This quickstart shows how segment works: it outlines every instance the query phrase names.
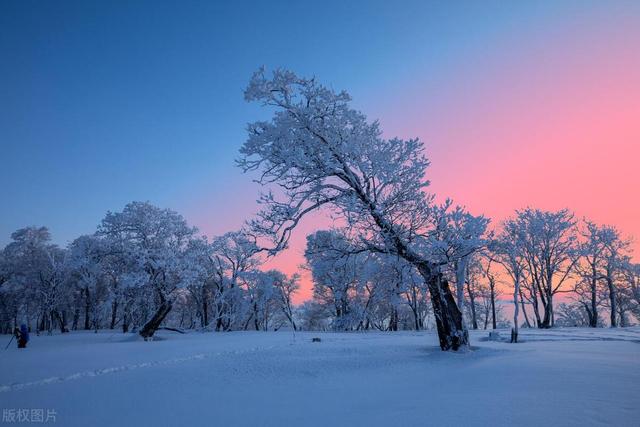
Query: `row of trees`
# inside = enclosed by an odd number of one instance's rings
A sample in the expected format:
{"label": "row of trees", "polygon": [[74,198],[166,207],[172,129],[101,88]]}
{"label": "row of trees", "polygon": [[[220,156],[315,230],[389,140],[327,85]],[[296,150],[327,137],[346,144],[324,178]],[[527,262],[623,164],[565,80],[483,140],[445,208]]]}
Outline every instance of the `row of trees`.
{"label": "row of trees", "polygon": [[[586,313],[591,326],[602,324],[602,312],[609,309],[611,326],[626,322],[628,313],[638,313],[638,267],[631,264],[627,245],[614,228],[587,223],[578,225],[569,211],[547,212],[531,209],[519,211],[493,234],[487,232],[489,219],[473,215],[448,201],[437,205],[424,176],[429,163],[419,139],[385,139],[377,121],[369,122],[362,113],[350,107],[351,97],[345,92],[335,92],[312,79],[302,78],[287,70],[277,70],[269,77],[262,69],[253,74],[244,97],[267,108],[272,119],[251,123],[237,163],[244,172],[257,173],[256,181],[268,189],[259,199],[262,209],[240,232],[227,234],[208,243],[176,213],[139,203],[128,205],[122,213],[108,213],[94,236],[85,236],[65,250],[49,245],[47,230],[27,229],[18,231],[2,254],[2,294],[17,292],[2,300],[3,325],[22,312],[48,330],[57,322],[64,331],[69,318],[100,327],[106,306],[111,314],[109,326],[137,327],[148,338],[171,313],[179,325],[199,323],[220,330],[275,327],[286,322],[311,328],[376,329],[423,328],[433,320],[442,350],[466,349],[469,345],[468,327],[500,323],[499,289],[510,289],[514,310],[512,339],[516,342],[521,308],[526,325],[548,328],[557,323],[578,323],[576,313]],[[262,273],[258,267],[264,256],[272,256],[287,248],[291,235],[307,214],[320,210],[332,216],[342,228],[310,235],[306,255],[314,281],[314,299],[296,314],[290,300],[298,282],[277,272]],[[556,307],[558,293],[571,292],[576,304]]]}
{"label": "row of trees", "polygon": [[[260,271],[261,252],[254,239],[245,232],[231,232],[207,242],[176,213],[144,203],[129,203],[121,213],[108,213],[95,234],[78,237],[65,249],[52,244],[46,228],[28,227],[12,233],[13,241],[0,252],[1,329],[6,333],[24,320],[35,330],[120,328],[124,331],[135,330],[148,338],[162,324],[179,328],[208,328],[219,331],[236,330],[274,330],[286,325],[295,328],[333,330],[375,330],[428,329],[435,323],[428,287],[416,267],[396,254],[372,251],[357,244],[347,228],[318,231],[308,236],[305,256],[313,281],[313,299],[296,308],[291,300],[298,287],[298,276],[289,278],[279,271]],[[442,262],[440,266],[444,279],[455,285],[455,300],[462,309],[466,328],[473,329],[513,325],[515,335],[519,326],[546,328],[559,324],[566,326],[625,326],[640,316],[640,266],[631,262],[629,244],[614,228],[587,221],[576,222],[569,211],[547,212],[527,208],[504,222],[497,232],[486,232],[486,219],[473,217],[448,202],[439,208],[433,228],[440,236],[440,244],[430,249]],[[503,316],[505,293],[511,294],[514,318],[509,322]],[[559,293],[567,294],[557,309],[554,301]],[[466,253],[460,257],[451,256],[457,251]]]}
{"label": "row of trees", "polygon": [[[576,221],[573,214],[566,209],[555,212],[527,209],[516,213],[515,217],[505,221],[497,239],[491,242],[488,248],[491,257],[500,263],[508,275],[513,290],[514,324],[518,324],[518,300],[523,308],[524,320],[528,326],[534,324],[541,328],[553,327],[557,320],[564,325],[597,327],[605,324],[603,314],[608,312],[608,324],[613,327],[628,325],[630,316],[640,319],[640,295],[638,285],[640,265],[632,263],[630,241],[622,237],[615,227],[598,225],[588,220]],[[573,302],[564,302],[559,313],[560,317],[556,319],[555,299],[558,294],[567,294],[565,299]],[[533,320],[526,315],[525,301],[531,306]],[[571,313],[582,313],[579,318]]]}
{"label": "row of trees", "polygon": [[[473,329],[504,326],[508,323],[503,317],[504,301],[499,301],[507,292],[511,295],[515,341],[519,323],[529,327],[548,328],[558,324],[568,326],[626,326],[633,318],[640,319],[640,265],[631,263],[630,242],[621,238],[616,228],[597,225],[589,221],[576,221],[569,211],[548,212],[526,208],[503,223],[498,231],[484,233],[484,227],[476,227],[474,241],[485,244],[473,252],[442,266],[445,278],[456,285],[456,302],[463,309],[466,327]],[[373,328],[382,330],[421,329],[430,321],[429,292],[415,268],[398,256],[364,251],[351,241],[346,230],[319,231],[309,237],[305,254],[314,282],[314,309],[307,307],[308,314],[316,317],[310,324],[336,330],[356,330]],[[453,221],[449,225],[450,230],[460,230],[462,223]],[[565,294],[562,304],[555,305],[558,294]],[[441,250],[450,251],[449,247],[441,245]]]}
{"label": "row of trees", "polygon": [[106,214],[95,234],[78,237],[65,249],[52,244],[47,228],[27,227],[12,234],[12,241],[0,253],[0,329],[6,333],[15,325],[26,321],[34,331],[59,329],[63,332],[73,329],[121,328],[125,332],[136,329],[145,338],[151,337],[163,323],[177,327],[193,328],[197,326],[221,331],[235,329],[276,329],[287,323],[294,327],[292,296],[298,287],[298,279],[274,270],[262,271],[258,268],[261,260],[255,243],[245,234],[235,231],[207,241],[177,213],[145,203],[135,202],[126,206],[122,212]]}

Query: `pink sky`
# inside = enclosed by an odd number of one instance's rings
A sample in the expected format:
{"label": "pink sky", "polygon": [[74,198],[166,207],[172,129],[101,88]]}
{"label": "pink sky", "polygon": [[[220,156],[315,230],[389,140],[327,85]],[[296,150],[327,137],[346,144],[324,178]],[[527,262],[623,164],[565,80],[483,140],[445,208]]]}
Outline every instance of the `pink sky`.
{"label": "pink sky", "polygon": [[[419,137],[426,142],[432,165],[426,174],[439,197],[450,197],[476,214],[484,213],[497,223],[517,209],[528,206],[552,210],[568,207],[579,217],[585,216],[597,222],[615,225],[627,236],[635,236],[635,260],[640,252],[640,31],[633,18],[617,15],[600,22],[597,14],[588,14],[526,37],[508,38],[449,63],[446,70],[432,75],[428,69],[415,69],[408,78],[383,90],[375,89],[356,104],[371,118],[378,118],[387,136]],[[320,214],[305,222],[294,235],[290,249],[268,264],[290,274],[299,271],[307,233],[327,224]],[[309,276],[305,275],[298,302],[312,295]]]}

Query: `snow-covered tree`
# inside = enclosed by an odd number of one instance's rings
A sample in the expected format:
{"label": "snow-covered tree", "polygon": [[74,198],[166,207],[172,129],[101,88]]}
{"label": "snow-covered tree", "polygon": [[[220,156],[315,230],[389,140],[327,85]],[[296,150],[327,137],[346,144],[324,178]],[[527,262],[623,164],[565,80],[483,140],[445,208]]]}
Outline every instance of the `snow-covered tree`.
{"label": "snow-covered tree", "polygon": [[327,307],[321,304],[317,300],[313,299],[303,302],[296,310],[296,317],[300,326],[300,329],[308,331],[324,331],[329,329],[331,321],[330,319],[331,315],[328,312]]}
{"label": "snow-covered tree", "polygon": [[308,236],[305,256],[312,275],[314,286],[314,299],[330,309],[334,317],[332,324],[333,330],[351,330],[355,328],[361,319],[361,312],[355,306],[355,296],[362,292],[365,260],[362,254],[353,254],[353,249],[345,235],[335,230],[328,231],[322,230]]}
{"label": "snow-covered tree", "polygon": [[625,265],[624,272],[624,289],[623,293],[629,302],[629,309],[637,321],[640,321],[640,264],[635,264],[630,262]]}
{"label": "snow-covered tree", "polygon": [[[144,291],[141,287],[144,274],[140,270],[137,258],[132,255],[132,248],[129,242],[121,239],[116,235],[111,236],[101,235],[87,236],[86,244],[76,248],[77,259],[76,264],[81,266],[86,263],[99,269],[100,291],[108,290],[107,302],[110,307],[102,309],[107,311],[108,327],[113,330],[120,323],[123,332],[128,332],[130,327],[138,327],[139,323],[142,305],[147,305],[143,295]],[[85,326],[89,321],[88,316],[85,315]],[[86,302],[86,294],[82,293],[82,299]],[[91,260],[82,260],[83,254]],[[99,319],[94,318],[94,323],[99,323]]]}
{"label": "snow-covered tree", "polygon": [[256,331],[268,331],[272,325],[273,317],[278,313],[276,305],[276,290],[274,286],[274,281],[277,280],[274,276],[281,273],[272,271],[267,272],[256,270],[245,273],[240,276],[240,283],[246,294],[247,314],[244,320],[243,330],[247,330],[252,323]]}
{"label": "snow-covered tree", "polygon": [[601,276],[606,284],[608,296],[608,302],[610,314],[610,327],[618,327],[618,317],[624,318],[624,313],[620,313],[618,290],[618,283],[624,283],[624,267],[629,263],[629,253],[630,241],[622,238],[619,232],[615,227],[609,226],[605,226],[600,229],[601,237],[604,247],[604,258],[602,275]]}
{"label": "snow-covered tree", "polygon": [[11,236],[12,242],[7,245],[3,251],[4,279],[3,289],[12,290],[15,297],[20,298],[19,309],[23,317],[31,317],[36,313],[37,318],[36,327],[51,332],[55,324],[59,325],[61,332],[67,332],[67,309],[71,294],[70,288],[66,281],[66,267],[65,263],[66,251],[50,243],[50,233],[46,227],[28,227],[16,231]]}
{"label": "snow-covered tree", "polygon": [[582,238],[578,245],[579,254],[581,258],[579,263],[576,264],[576,271],[578,278],[575,285],[575,295],[579,303],[584,309],[587,315],[590,327],[597,327],[600,320],[598,309],[602,302],[600,298],[600,294],[599,290],[604,267],[606,263],[606,247],[608,238],[606,229],[590,221],[586,221],[581,225],[580,236]]}
{"label": "snow-covered tree", "polygon": [[453,207],[450,199],[443,204],[434,208],[434,224],[433,233],[437,243],[433,245],[431,258],[437,260],[442,264],[451,263],[454,271],[456,290],[456,299],[459,307],[464,307],[465,281],[469,262],[474,253],[480,250],[487,242],[483,237],[488,226],[489,220],[483,216],[473,216],[460,206]]}
{"label": "snow-covered tree", "polygon": [[274,111],[271,121],[259,121],[248,125],[249,137],[241,149],[240,167],[245,171],[258,171],[260,184],[277,186],[277,190],[264,194],[260,200],[264,208],[250,224],[253,232],[259,237],[268,236],[273,244],[267,249],[273,254],[285,248],[293,231],[305,215],[320,208],[341,218],[361,245],[374,252],[397,255],[413,265],[420,273],[429,287],[441,348],[445,351],[468,347],[468,337],[460,312],[437,261],[430,259],[430,250],[436,242],[433,233],[433,198],[424,192],[428,182],[423,178],[429,162],[423,153],[423,145],[419,140],[383,139],[377,122],[367,122],[365,116],[349,106],[350,98],[346,92],[336,93],[312,79],[301,78],[288,71],[277,69],[269,79],[261,69],[254,74],[245,92],[246,100],[259,102]]}
{"label": "snow-covered tree", "polygon": [[484,274],[484,269],[480,257],[476,255],[472,255],[468,263],[465,281],[467,298],[465,301],[470,325],[472,329],[477,330],[478,328],[478,321],[477,300],[480,287],[481,286]]}
{"label": "snow-covered tree", "polygon": [[415,331],[427,328],[427,319],[431,313],[429,307],[428,289],[423,279],[412,265],[405,263],[399,266],[402,284],[402,294],[413,318],[413,324]]}
{"label": "snow-covered tree", "polygon": [[261,261],[258,255],[259,250],[254,239],[243,231],[234,231],[214,238],[211,246],[212,250],[207,268],[212,282],[212,298],[214,313],[215,329],[219,331],[233,329],[235,322],[241,321],[242,291],[239,286],[239,276],[257,269]]}
{"label": "snow-covered tree", "polygon": [[167,209],[161,209],[148,203],[133,202],[125,206],[122,212],[108,212],[99,227],[97,234],[119,242],[122,249],[121,256],[130,258],[137,267],[137,279],[140,287],[149,289],[153,296],[155,309],[139,332],[144,339],[151,338],[171,309],[178,289],[186,286],[197,277],[199,268],[195,260],[195,255],[191,250],[191,241],[197,238],[195,228],[189,226],[181,215]]}
{"label": "snow-covered tree", "polygon": [[[521,285],[528,290],[528,300],[532,303],[538,327],[543,328],[553,327],[554,321],[553,298],[559,292],[566,292],[563,286],[571,276],[577,261],[575,221],[572,213],[566,209],[554,212],[528,208],[523,210],[516,211],[516,216],[513,220],[515,226],[520,230],[521,243],[518,247],[526,264],[526,279]],[[539,302],[543,307],[543,318],[540,317]]]}
{"label": "snow-covered tree", "polygon": [[557,315],[556,323],[558,326],[571,327],[582,327],[589,326],[590,320],[582,305],[578,303],[561,303],[557,310],[558,314]]}
{"label": "snow-covered tree", "polygon": [[[525,256],[524,247],[526,240],[525,230],[520,228],[520,222],[516,219],[513,218],[505,220],[502,224],[501,231],[495,240],[491,243],[491,257],[501,264],[509,277],[513,286],[513,302],[514,306],[513,325],[511,336],[511,343],[517,343],[519,323],[519,296],[521,299],[521,284],[525,277],[527,264]],[[523,311],[526,317],[526,312],[523,307]]]}
{"label": "snow-covered tree", "polygon": [[[102,304],[108,296],[109,291],[105,280],[107,276],[103,268],[103,258],[106,252],[103,244],[103,240],[96,236],[86,236],[75,239],[69,246],[69,253],[67,259],[67,266],[70,277],[77,286],[77,291],[84,302],[84,330],[100,328],[99,318]],[[74,327],[77,327],[77,312],[74,316]]]}
{"label": "snow-covered tree", "polygon": [[[484,274],[489,292],[489,301],[491,312],[492,325],[492,329],[497,329],[497,317],[496,300],[498,296],[497,283],[497,279],[495,269],[495,264],[492,258],[486,256],[486,261],[484,269]],[[485,323],[485,330],[486,328],[486,321]]]}
{"label": "snow-covered tree", "polygon": [[280,274],[276,276],[273,284],[276,290],[276,298],[279,309],[285,317],[293,330],[297,330],[297,326],[295,321],[294,312],[293,296],[298,290],[300,277],[297,273],[288,278],[284,273],[275,272]]}

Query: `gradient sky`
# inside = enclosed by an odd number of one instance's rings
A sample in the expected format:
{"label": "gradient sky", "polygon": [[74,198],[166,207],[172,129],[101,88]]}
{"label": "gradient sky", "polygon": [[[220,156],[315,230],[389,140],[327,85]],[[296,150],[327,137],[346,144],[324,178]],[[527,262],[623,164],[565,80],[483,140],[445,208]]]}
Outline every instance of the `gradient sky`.
{"label": "gradient sky", "polygon": [[[0,244],[5,244],[13,230],[28,225],[48,225],[57,243],[65,244],[82,233],[91,233],[107,210],[119,210],[130,200],[146,200],[178,211],[209,236],[235,229],[255,211],[259,188],[237,170],[233,162],[245,137],[245,123],[264,117],[264,112],[243,101],[242,92],[252,71],[260,66],[289,68],[303,75],[314,75],[335,89],[346,89],[354,96],[354,104],[371,118],[379,119],[387,136],[419,137],[426,142],[433,165],[428,173],[433,191],[499,221],[525,205],[547,209],[572,208],[578,215],[618,226],[623,233],[640,238],[640,1],[427,2],[341,1],[128,2],[104,1],[53,2],[0,0],[0,204]],[[308,219],[294,236],[292,248],[270,263],[290,274],[298,269],[306,233],[329,222],[318,215]],[[305,280],[300,299],[309,295],[309,281]]]}

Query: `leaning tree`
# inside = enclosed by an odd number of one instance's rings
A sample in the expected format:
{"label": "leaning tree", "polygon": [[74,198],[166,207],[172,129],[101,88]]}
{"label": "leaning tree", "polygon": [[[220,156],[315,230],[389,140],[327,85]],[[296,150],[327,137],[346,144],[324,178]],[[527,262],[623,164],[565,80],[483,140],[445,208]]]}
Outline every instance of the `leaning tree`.
{"label": "leaning tree", "polygon": [[198,239],[196,228],[190,227],[182,216],[168,209],[162,209],[145,202],[133,202],[126,205],[122,212],[108,212],[98,228],[98,236],[118,242],[119,251],[118,255],[136,266],[137,286],[151,290],[155,300],[155,311],[138,333],[146,339],[152,338],[172,308],[179,288],[186,287],[201,275],[201,266],[197,264],[198,254],[194,250],[193,242]]}
{"label": "leaning tree", "polygon": [[271,120],[254,122],[248,126],[249,137],[242,147],[238,164],[245,171],[259,172],[258,182],[273,188],[261,196],[262,211],[249,224],[256,236],[270,240],[264,249],[273,255],[286,247],[292,232],[307,213],[322,209],[343,220],[363,248],[370,251],[397,255],[416,267],[430,290],[441,350],[456,350],[468,347],[468,334],[464,326],[461,312],[440,269],[442,263],[431,258],[432,248],[442,244],[434,233],[434,211],[433,198],[424,191],[429,184],[424,175],[429,162],[423,152],[423,144],[417,139],[383,139],[378,122],[369,122],[362,113],[350,107],[350,97],[345,91],[337,93],[312,79],[301,78],[287,70],[276,70],[269,79],[262,68],[254,74],[245,92],[245,100],[259,102],[273,113]]}

